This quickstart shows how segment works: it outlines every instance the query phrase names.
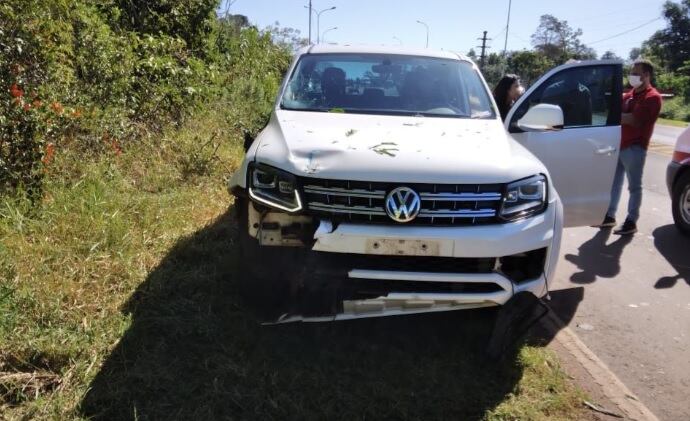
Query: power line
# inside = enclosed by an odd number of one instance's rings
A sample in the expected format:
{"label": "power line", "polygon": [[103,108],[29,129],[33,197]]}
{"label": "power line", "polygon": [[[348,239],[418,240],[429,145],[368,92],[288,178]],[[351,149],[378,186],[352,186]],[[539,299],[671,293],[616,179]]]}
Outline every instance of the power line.
{"label": "power line", "polygon": [[640,25],[630,29],[622,32],[603,39],[598,40],[593,42],[590,42],[589,45],[591,45],[610,40],[611,39],[619,37],[626,34],[634,31],[650,24],[654,22],[662,19],[662,17],[658,17]]}
{"label": "power line", "polygon": [[647,5],[625,10],[620,10],[620,9],[606,13],[600,13],[596,15],[592,16],[584,17],[580,16],[573,19],[569,19],[568,21],[570,24],[575,23],[581,23],[602,20],[611,20],[606,17],[614,15],[620,16],[629,14],[633,13],[638,14],[641,10],[651,8]]}
{"label": "power line", "polygon": [[631,25],[635,25],[649,22],[648,19],[641,19],[643,20],[638,20],[630,22],[629,20],[623,23],[610,24],[602,26],[587,27],[585,32],[589,33],[596,32],[609,31],[616,28],[628,27]]}
{"label": "power line", "polygon": [[523,42],[530,44],[531,42],[511,31],[510,34],[512,36]]}
{"label": "power line", "polygon": [[497,37],[497,38],[504,34],[504,33],[506,29],[504,25],[501,30],[494,36]]}

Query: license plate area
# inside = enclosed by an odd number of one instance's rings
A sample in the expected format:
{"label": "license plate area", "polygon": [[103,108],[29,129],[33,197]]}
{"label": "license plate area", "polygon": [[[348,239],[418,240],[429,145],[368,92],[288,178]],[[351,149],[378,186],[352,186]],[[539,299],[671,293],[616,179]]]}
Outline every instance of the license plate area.
{"label": "license plate area", "polygon": [[368,239],[366,245],[366,254],[386,255],[409,256],[439,256],[441,246],[440,242],[431,240],[401,239]]}

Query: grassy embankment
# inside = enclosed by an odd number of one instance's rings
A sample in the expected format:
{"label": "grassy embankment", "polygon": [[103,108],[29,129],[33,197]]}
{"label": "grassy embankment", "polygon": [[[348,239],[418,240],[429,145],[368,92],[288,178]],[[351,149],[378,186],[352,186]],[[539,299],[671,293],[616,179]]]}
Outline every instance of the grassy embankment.
{"label": "grassy embankment", "polygon": [[237,263],[236,226],[223,179],[236,167],[242,152],[216,117],[210,114],[164,136],[154,145],[144,145],[93,160],[59,152],[48,176],[42,208],[36,212],[20,201],[3,199],[0,208],[0,274],[0,413],[6,419],[78,419],[92,417],[103,419],[213,419],[232,415],[240,418],[271,419],[395,418],[400,419],[577,419],[581,394],[568,382],[551,351],[527,345],[498,365],[482,360],[482,345],[488,323],[485,317],[453,314],[320,325],[261,327],[244,310],[235,289]]}
{"label": "grassy embankment", "polygon": [[684,128],[688,126],[690,123],[683,121],[666,119],[664,118],[660,118],[657,120],[657,124],[671,126]]}

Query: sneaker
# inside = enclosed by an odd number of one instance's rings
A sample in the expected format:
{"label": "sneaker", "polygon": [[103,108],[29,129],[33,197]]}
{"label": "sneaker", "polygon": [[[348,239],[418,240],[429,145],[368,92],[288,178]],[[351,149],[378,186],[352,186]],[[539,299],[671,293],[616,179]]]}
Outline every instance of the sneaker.
{"label": "sneaker", "polygon": [[631,221],[627,220],[626,220],[624,224],[618,229],[614,231],[614,234],[621,235],[629,235],[633,234],[637,232],[637,228],[635,223]]}
{"label": "sneaker", "polygon": [[606,216],[601,224],[592,226],[592,227],[599,228],[611,228],[615,226],[616,222],[615,218],[609,217],[611,216]]}

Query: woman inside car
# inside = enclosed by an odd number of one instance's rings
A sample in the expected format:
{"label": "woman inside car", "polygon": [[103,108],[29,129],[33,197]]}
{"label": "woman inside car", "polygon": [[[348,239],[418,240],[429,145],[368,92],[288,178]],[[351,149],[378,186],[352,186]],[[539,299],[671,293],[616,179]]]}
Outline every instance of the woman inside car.
{"label": "woman inside car", "polygon": [[514,74],[507,74],[500,79],[493,92],[494,98],[498,106],[502,120],[505,120],[510,109],[519,97],[525,92],[518,76]]}

